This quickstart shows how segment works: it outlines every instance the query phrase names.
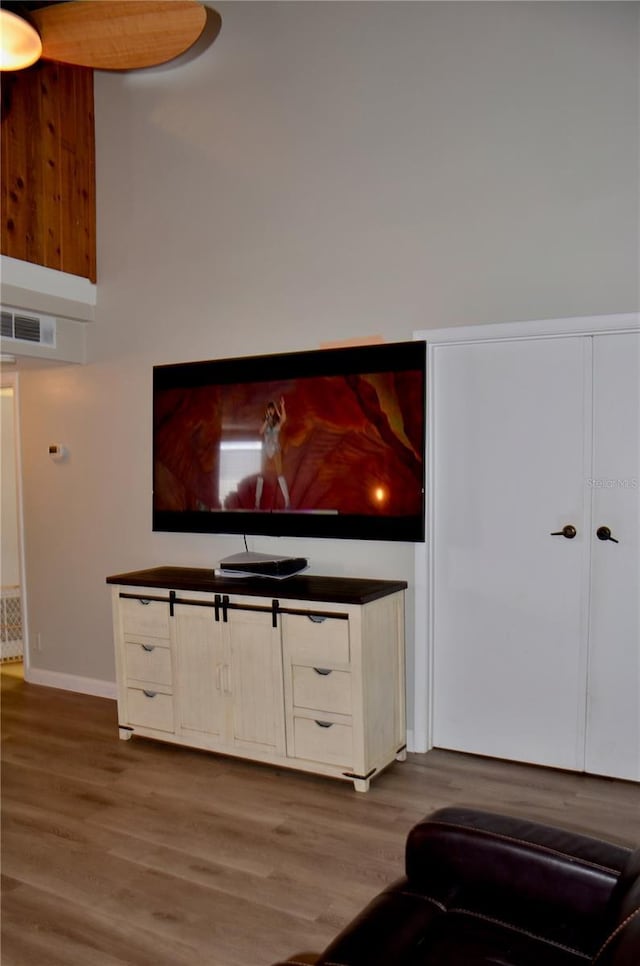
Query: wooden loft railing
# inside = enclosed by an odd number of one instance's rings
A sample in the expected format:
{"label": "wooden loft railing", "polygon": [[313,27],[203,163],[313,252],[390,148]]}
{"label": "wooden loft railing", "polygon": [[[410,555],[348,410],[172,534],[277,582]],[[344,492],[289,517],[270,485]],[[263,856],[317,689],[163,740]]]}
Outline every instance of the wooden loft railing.
{"label": "wooden loft railing", "polygon": [[0,248],[1,254],[96,281],[95,152],[93,93],[93,70],[40,61],[34,68],[2,76],[1,172],[1,219]]}

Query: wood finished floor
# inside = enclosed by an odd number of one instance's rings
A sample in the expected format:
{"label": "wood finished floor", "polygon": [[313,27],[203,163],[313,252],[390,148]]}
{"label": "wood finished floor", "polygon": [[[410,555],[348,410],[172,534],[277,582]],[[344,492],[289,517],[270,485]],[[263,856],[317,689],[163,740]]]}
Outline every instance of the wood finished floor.
{"label": "wood finished floor", "polygon": [[430,810],[448,804],[469,804],[533,818],[626,844],[640,842],[640,785],[437,751],[396,763],[373,783],[367,795],[358,794],[348,784],[139,739],[123,742],[117,737],[116,702],[32,685],[2,673],[2,738],[2,965],[12,966],[265,966],[299,949],[321,949],[379,888],[401,875],[404,841],[409,828]]}

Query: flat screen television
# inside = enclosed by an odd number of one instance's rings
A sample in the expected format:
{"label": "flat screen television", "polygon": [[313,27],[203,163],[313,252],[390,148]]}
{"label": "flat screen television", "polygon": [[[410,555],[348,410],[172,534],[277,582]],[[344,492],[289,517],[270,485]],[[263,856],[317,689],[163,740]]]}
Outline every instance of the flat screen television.
{"label": "flat screen television", "polygon": [[153,529],[160,531],[338,538],[420,542],[424,537],[425,419],[425,343],[419,341],[234,358],[157,366],[153,369]]}

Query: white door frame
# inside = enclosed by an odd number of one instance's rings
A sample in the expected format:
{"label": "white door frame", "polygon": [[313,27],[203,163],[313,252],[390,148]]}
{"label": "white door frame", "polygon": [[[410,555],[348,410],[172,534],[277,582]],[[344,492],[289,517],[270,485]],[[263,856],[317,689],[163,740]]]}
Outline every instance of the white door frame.
{"label": "white door frame", "polygon": [[16,505],[18,537],[19,571],[21,585],[20,590],[23,648],[23,665],[26,676],[30,664],[29,651],[29,641],[26,600],[27,596],[24,537],[23,495],[21,445],[19,385],[19,374],[15,372],[7,372],[4,368],[0,373],[0,388],[12,388],[14,397],[14,452],[16,479]]}
{"label": "white door frame", "polygon": [[415,546],[414,572],[415,588],[414,682],[414,715],[411,751],[424,753],[433,747],[433,687],[434,630],[432,602],[434,598],[434,585],[433,542],[429,536],[435,532],[434,473],[433,444],[435,423],[437,415],[434,411],[433,377],[435,364],[434,347],[457,343],[468,344],[512,340],[557,338],[572,335],[590,335],[640,331],[640,313],[619,314],[553,319],[421,330],[413,333],[413,339],[427,341],[426,432],[426,470],[425,475],[426,497],[425,542]]}

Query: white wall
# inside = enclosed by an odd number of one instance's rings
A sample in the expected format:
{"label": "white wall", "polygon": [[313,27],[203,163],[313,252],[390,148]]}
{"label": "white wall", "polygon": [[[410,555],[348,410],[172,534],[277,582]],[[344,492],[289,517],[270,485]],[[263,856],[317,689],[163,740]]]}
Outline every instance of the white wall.
{"label": "white wall", "polygon": [[15,399],[14,387],[3,384],[0,390],[0,570],[0,583],[4,587],[21,585],[18,519],[18,497],[16,473]]}
{"label": "white wall", "polygon": [[[408,339],[416,328],[632,311],[638,308],[638,4],[623,3],[243,3],[219,3],[224,27],[213,48],[184,66],[125,75],[96,74],[99,276],[95,323],[89,324],[89,366],[25,373],[21,387],[30,635],[41,634],[42,650],[31,654],[34,667],[108,681],[114,674],[106,574],[157,564],[212,565],[224,554],[241,549],[240,538],[151,533],[151,368],[154,363],[311,348],[325,341],[379,334],[388,341]],[[410,672],[413,643],[413,548],[408,545],[254,538],[252,548],[309,555],[314,572],[407,578]],[[53,439],[70,447],[70,461],[55,466],[45,450]]]}

